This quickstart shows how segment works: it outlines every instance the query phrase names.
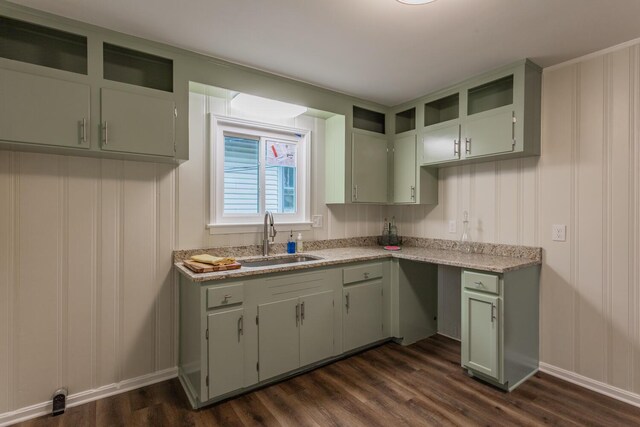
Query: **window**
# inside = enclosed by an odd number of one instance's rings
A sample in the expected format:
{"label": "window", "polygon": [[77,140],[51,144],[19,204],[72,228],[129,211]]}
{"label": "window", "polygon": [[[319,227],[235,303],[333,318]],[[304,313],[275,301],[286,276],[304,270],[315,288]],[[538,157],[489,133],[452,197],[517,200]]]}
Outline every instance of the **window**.
{"label": "window", "polygon": [[261,231],[265,210],[273,213],[277,224],[284,225],[297,229],[309,227],[309,151],[310,131],[295,129],[212,115],[211,120],[211,216],[209,226],[214,234],[228,232]]}

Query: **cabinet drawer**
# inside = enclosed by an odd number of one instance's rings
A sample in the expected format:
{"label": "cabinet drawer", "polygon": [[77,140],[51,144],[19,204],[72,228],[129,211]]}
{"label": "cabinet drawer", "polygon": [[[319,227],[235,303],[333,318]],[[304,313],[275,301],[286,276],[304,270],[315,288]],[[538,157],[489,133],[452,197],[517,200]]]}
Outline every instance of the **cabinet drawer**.
{"label": "cabinet drawer", "polygon": [[207,293],[207,308],[213,308],[241,303],[243,302],[243,284],[238,284],[234,285],[208,288]]}
{"label": "cabinet drawer", "polygon": [[468,271],[463,271],[462,276],[462,281],[463,287],[480,291],[498,294],[500,293],[499,286],[499,276],[491,274],[487,274]]}
{"label": "cabinet drawer", "polygon": [[383,273],[382,263],[376,263],[374,264],[370,264],[362,265],[351,267],[347,267],[343,269],[343,284],[345,284],[382,277]]}

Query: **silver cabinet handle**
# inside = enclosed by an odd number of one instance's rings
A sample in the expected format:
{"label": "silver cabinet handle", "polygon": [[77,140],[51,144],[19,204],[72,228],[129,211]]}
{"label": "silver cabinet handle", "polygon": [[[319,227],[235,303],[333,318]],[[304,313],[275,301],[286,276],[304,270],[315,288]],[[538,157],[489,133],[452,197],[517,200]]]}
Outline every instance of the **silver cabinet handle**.
{"label": "silver cabinet handle", "polygon": [[350,307],[350,298],[349,293],[346,293],[345,297],[346,301],[345,308],[346,306],[347,313]]}
{"label": "silver cabinet handle", "polygon": [[454,139],[454,156],[460,157],[460,142],[458,139]]}
{"label": "silver cabinet handle", "polygon": [[305,318],[305,304],[303,301],[301,304],[301,322],[303,322]]}
{"label": "silver cabinet handle", "polygon": [[368,272],[364,272],[363,277],[364,275],[364,279],[368,279],[369,278],[369,274]]}
{"label": "silver cabinet handle", "polygon": [[103,124],[103,139],[104,145],[107,145],[108,143],[108,123],[106,120]]}
{"label": "silver cabinet handle", "polygon": [[485,287],[483,283],[480,281],[475,281],[474,284],[481,287]]}
{"label": "silver cabinet handle", "polygon": [[415,201],[416,197],[415,186],[411,185],[413,186],[410,186],[411,194],[411,200]]}
{"label": "silver cabinet handle", "polygon": [[358,201],[358,185],[356,185],[358,184],[354,185],[354,200]]}
{"label": "silver cabinet handle", "polygon": [[495,309],[496,308],[495,304],[492,304],[491,307],[491,321],[492,323],[496,320]]}
{"label": "silver cabinet handle", "polygon": [[87,141],[87,119],[85,118],[83,118],[80,124],[81,128],[81,141],[82,143],[86,143]]}
{"label": "silver cabinet handle", "polygon": [[241,315],[238,320],[238,334],[239,336],[243,335],[244,331],[243,326],[243,315]]}
{"label": "silver cabinet handle", "polygon": [[465,153],[467,154],[471,154],[471,144],[472,138],[465,138]]}
{"label": "silver cabinet handle", "polygon": [[299,324],[300,320],[300,304],[296,304],[296,310],[295,308],[296,314],[296,327]]}
{"label": "silver cabinet handle", "polygon": [[512,113],[512,152],[515,148],[516,141],[515,132],[515,127],[517,120],[515,115],[515,111],[513,112]]}

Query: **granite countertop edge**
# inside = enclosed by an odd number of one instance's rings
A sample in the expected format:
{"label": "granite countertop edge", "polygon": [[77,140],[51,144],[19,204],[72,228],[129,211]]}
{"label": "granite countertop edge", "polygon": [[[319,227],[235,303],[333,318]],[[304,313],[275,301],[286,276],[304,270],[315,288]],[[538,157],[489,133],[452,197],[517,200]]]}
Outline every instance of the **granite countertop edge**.
{"label": "granite countertop edge", "polygon": [[[175,267],[180,273],[193,282],[205,282],[293,271],[379,259],[394,258],[479,270],[497,273],[504,273],[541,264],[541,260],[471,253],[472,254],[463,253],[458,251],[409,247],[397,252],[384,251],[381,247],[352,247],[325,249],[305,252],[301,255],[319,256],[323,259],[292,264],[284,264],[261,267],[245,267],[235,270],[207,273],[195,273],[185,267],[181,261],[175,262]],[[263,258],[254,256],[237,258],[241,261],[249,259]],[[280,253],[271,255],[273,257],[289,255]]]}

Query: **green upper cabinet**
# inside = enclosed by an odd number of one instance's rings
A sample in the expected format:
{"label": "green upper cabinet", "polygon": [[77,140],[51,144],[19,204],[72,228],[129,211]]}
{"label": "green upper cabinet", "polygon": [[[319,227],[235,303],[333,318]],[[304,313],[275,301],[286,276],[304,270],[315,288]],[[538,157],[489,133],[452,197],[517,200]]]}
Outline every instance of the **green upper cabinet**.
{"label": "green upper cabinet", "polygon": [[541,69],[526,59],[517,63],[466,81],[413,102],[419,109],[424,108],[424,123],[419,132],[423,155],[422,164],[438,166],[465,162],[540,155]]}
{"label": "green upper cabinet", "polygon": [[414,203],[416,199],[416,135],[409,135],[397,138],[394,141],[393,154],[394,164],[393,185],[394,203]]}
{"label": "green upper cabinet", "polygon": [[388,179],[387,171],[388,161],[388,141],[385,135],[377,135],[372,132],[360,131],[354,131],[352,135],[352,201],[360,203],[387,203],[388,197],[387,189]]}
{"label": "green upper cabinet", "polygon": [[170,157],[174,155],[175,131],[175,104],[173,100],[156,96],[152,96],[118,90],[103,88],[101,92],[101,124],[102,130],[101,141],[103,150],[120,152],[166,156]]}
{"label": "green upper cabinet", "polygon": [[15,71],[0,69],[0,139],[5,141],[82,149],[88,149],[90,145],[90,86],[81,83],[49,78]]}
{"label": "green upper cabinet", "polygon": [[179,54],[167,47],[87,25],[49,16],[41,17],[12,6],[4,8],[0,17],[0,142],[16,148],[67,154],[83,153],[101,157],[143,159],[168,162],[188,158],[187,117],[186,106],[182,115],[177,114],[180,107],[186,105],[188,86],[187,79],[177,79],[174,73],[175,61]]}

